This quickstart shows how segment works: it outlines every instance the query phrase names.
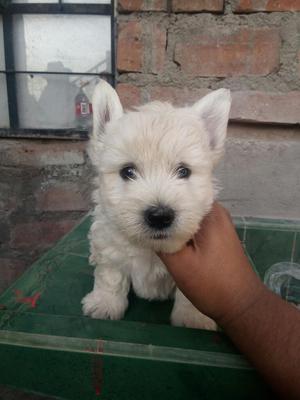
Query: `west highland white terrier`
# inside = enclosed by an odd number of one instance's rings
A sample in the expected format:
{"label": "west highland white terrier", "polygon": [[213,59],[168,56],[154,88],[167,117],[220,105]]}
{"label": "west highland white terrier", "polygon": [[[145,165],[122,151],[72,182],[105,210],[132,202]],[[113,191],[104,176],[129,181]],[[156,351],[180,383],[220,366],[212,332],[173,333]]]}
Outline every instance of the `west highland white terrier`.
{"label": "west highland white terrier", "polygon": [[127,297],[131,284],[136,295],[149,300],[175,298],[171,319],[172,325],[215,330],[215,322],[197,310],[180,291],[158,256],[157,252],[176,252],[190,240],[199,228],[202,219],[210,210],[216,194],[213,176],[213,169],[223,152],[231,101],[230,90],[220,89],[210,93],[190,107],[176,108],[168,103],[155,101],[124,113],[117,92],[103,80],[96,86],[93,98],[93,132],[90,142],[90,156],[97,171],[96,188],[93,199],[96,205],[93,216],[94,220],[89,235],[91,250],[90,263],[96,267],[94,273],[94,289],[82,299],[84,314],[93,318],[117,320],[123,317],[128,305]]}

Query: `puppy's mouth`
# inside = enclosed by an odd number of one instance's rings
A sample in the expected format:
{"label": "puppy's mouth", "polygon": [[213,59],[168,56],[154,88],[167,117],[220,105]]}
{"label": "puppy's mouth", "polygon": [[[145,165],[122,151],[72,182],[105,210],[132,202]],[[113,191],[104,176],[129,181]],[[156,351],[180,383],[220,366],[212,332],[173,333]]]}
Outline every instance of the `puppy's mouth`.
{"label": "puppy's mouth", "polygon": [[164,240],[169,238],[169,235],[166,233],[160,232],[158,233],[152,234],[150,237],[151,239],[156,240]]}

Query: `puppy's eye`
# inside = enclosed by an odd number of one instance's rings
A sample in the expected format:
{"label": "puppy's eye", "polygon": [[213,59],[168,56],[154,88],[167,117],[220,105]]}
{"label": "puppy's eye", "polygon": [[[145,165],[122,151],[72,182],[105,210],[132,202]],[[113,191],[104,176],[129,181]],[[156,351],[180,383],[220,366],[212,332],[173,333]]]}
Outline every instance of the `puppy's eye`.
{"label": "puppy's eye", "polygon": [[177,177],[180,179],[185,179],[189,178],[189,177],[191,174],[191,170],[188,168],[184,166],[179,166],[176,171]]}
{"label": "puppy's eye", "polygon": [[120,175],[123,180],[132,180],[136,179],[136,170],[134,166],[133,165],[129,165],[124,167],[119,171]]}

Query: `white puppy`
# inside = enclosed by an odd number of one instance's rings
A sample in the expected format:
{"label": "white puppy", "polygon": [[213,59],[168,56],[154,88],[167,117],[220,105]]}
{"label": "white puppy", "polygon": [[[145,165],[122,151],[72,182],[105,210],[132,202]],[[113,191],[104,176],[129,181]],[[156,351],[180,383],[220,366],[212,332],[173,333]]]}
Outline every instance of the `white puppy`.
{"label": "white puppy", "polygon": [[216,192],[213,181],[213,168],[222,154],[225,140],[231,99],[229,90],[221,89],[213,92],[203,98],[190,107],[176,108],[167,103],[157,102],[150,103],[130,112],[124,113],[117,92],[103,80],[96,87],[93,99],[93,133],[90,143],[90,153],[92,161],[97,170],[94,219],[90,232],[91,255],[90,262],[96,266],[94,288],[82,301],[84,314],[94,318],[107,319],[122,319],[128,305],[127,295],[131,284],[136,294],[145,299],[166,299],[175,296],[175,303],[171,317],[173,325],[209,329],[215,329],[216,323],[195,309],[192,305],[176,287],[172,278],[156,254],[157,251],[166,252],[176,252],[197,232],[201,221],[211,208]]}

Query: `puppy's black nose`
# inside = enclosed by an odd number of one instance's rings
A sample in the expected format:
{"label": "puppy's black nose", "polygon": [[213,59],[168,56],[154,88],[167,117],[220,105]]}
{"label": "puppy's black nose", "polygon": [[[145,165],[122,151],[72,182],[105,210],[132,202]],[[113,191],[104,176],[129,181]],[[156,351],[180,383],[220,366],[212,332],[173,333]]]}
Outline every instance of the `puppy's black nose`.
{"label": "puppy's black nose", "polygon": [[160,230],[163,229],[170,227],[175,217],[175,213],[173,209],[165,206],[152,206],[145,210],[144,214],[144,218],[148,226],[154,229]]}

